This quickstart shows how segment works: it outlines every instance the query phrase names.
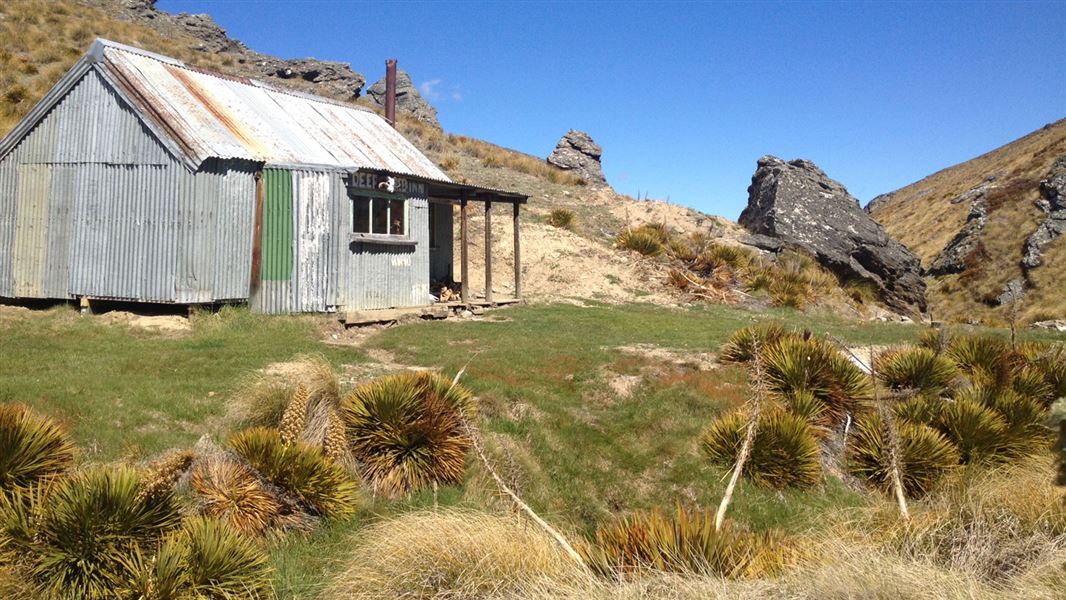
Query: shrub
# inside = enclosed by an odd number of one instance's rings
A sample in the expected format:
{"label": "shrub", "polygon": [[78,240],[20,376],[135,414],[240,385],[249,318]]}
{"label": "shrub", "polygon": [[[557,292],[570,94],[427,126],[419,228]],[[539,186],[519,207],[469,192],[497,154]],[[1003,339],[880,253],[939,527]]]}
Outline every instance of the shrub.
{"label": "shrub", "polygon": [[270,589],[270,577],[269,558],[250,540],[243,537],[235,530],[222,521],[201,517],[194,517],[189,519],[177,537],[176,543],[181,545],[188,580],[192,588],[200,597],[219,598],[256,598],[267,595]]}
{"label": "shrub", "polygon": [[781,534],[773,531],[753,533],[728,523],[719,531],[715,531],[713,512],[689,511],[679,508],[672,518],[655,512],[632,515],[598,527],[593,542],[584,549],[585,558],[590,567],[601,574],[609,577],[640,570],[687,572],[730,578],[753,578],[777,573],[790,561],[791,549]]}
{"label": "shrub", "polygon": [[548,214],[547,223],[551,226],[564,229],[572,230],[575,224],[576,215],[573,211],[565,208],[555,208]]}
{"label": "shrub", "polygon": [[274,525],[282,510],[282,505],[274,495],[267,491],[250,470],[238,462],[221,458],[213,458],[201,462],[193,472],[190,482],[192,489],[197,493],[201,511],[204,515],[224,521],[243,533],[257,535]]}
{"label": "shrub", "polygon": [[233,435],[229,442],[231,448],[269,481],[291,495],[310,513],[334,519],[343,519],[354,513],[357,501],[357,487],[342,468],[326,457],[320,449],[298,441],[292,444],[284,444],[277,430],[265,428],[252,428]]}
{"label": "shrub", "polygon": [[820,424],[832,426],[843,422],[848,414],[855,414],[861,402],[869,396],[869,378],[829,343],[815,338],[805,339],[786,337],[764,351],[766,380],[770,391],[779,397],[789,398],[805,392],[811,394],[826,406],[820,417]]}
{"label": "shrub", "polygon": [[931,426],[936,422],[941,408],[945,401],[939,398],[933,398],[925,396],[914,396],[893,405],[893,412],[897,419],[911,423]]}
{"label": "shrub", "polygon": [[0,495],[8,493],[13,489],[30,486],[41,479],[55,475],[67,469],[73,461],[73,447],[67,434],[60,425],[50,418],[36,414],[26,407],[18,404],[0,405]]}
{"label": "shrub", "polygon": [[875,362],[875,370],[878,376],[889,388],[897,390],[913,390],[920,394],[931,396],[938,396],[946,392],[958,374],[956,367],[946,358],[938,355],[932,350],[920,347],[895,350],[878,356]]}
{"label": "shrub", "polygon": [[182,600],[189,598],[190,584],[185,546],[168,537],[160,545],[154,555],[147,554],[138,547],[134,547],[128,556],[121,559],[124,572],[117,580],[115,597],[119,597],[150,600]]}
{"label": "shrub", "polygon": [[643,228],[636,229],[628,229],[618,236],[616,240],[616,245],[621,248],[635,251],[646,256],[658,256],[663,252],[664,248],[659,236]]}
{"label": "shrub", "polygon": [[[925,425],[903,421],[896,424],[899,441],[899,457],[900,477],[905,493],[912,497],[920,497],[926,494],[945,472],[958,464],[960,460],[959,452],[954,445],[939,432]],[[888,439],[884,424],[879,416],[875,414],[866,417],[859,423],[848,449],[848,467],[851,473],[887,491],[892,489],[891,462]]]}
{"label": "shrub", "polygon": [[472,444],[463,420],[473,418],[475,411],[472,395],[461,386],[452,386],[451,381],[439,374],[420,372],[391,375],[360,385],[344,401],[342,410],[353,455],[361,464],[364,476],[376,490],[390,497],[396,497],[432,484],[452,484],[461,482],[464,473],[467,454]]}
{"label": "shrub", "polygon": [[684,263],[692,263],[697,260],[699,253],[686,241],[678,239],[671,239],[667,244],[666,248],[671,258],[678,260]]}
{"label": "shrub", "polygon": [[950,331],[945,328],[942,327],[938,328],[928,328],[923,330],[919,335],[917,346],[933,351],[937,355],[944,354],[950,347],[951,338]]}
{"label": "shrub", "polygon": [[937,419],[937,427],[959,448],[961,460],[965,463],[979,462],[990,459],[1007,446],[1008,441],[1007,426],[1003,419],[997,412],[977,401],[965,397],[945,404]]}
{"label": "shrub", "polygon": [[[817,483],[821,474],[820,463],[820,447],[806,419],[798,415],[775,409],[761,415],[758,424],[755,438],[743,474],[759,484],[776,489],[791,487],[807,487]],[[702,449],[713,461],[731,467],[735,462],[744,438],[748,420],[747,416],[737,411],[720,417],[714,421],[703,435],[701,442]]]}
{"label": "shrub", "polygon": [[990,383],[996,385],[1002,385],[1008,381],[1011,375],[1011,349],[1009,343],[998,338],[974,336],[956,337],[952,340],[948,350],[949,357],[976,383]]}
{"label": "shrub", "polygon": [[1044,377],[1045,381],[1051,389],[1051,399],[1066,397],[1066,345],[1060,344],[1049,345],[1049,344],[1030,343],[1020,345],[1019,351],[1027,360],[1031,368],[1038,370]]}
{"label": "shrub", "polygon": [[151,547],[164,533],[180,524],[180,514],[172,493],[165,493],[141,498],[140,493],[142,481],[137,472],[130,468],[99,467],[59,480],[41,507],[37,523],[36,537],[41,554],[30,570],[43,593],[65,596],[73,592],[81,598],[110,598],[114,587],[124,572],[124,564],[138,546]]}
{"label": "shrub", "polygon": [[742,328],[734,331],[719,352],[719,359],[728,363],[745,363],[754,360],[754,349],[757,342],[762,351],[786,337],[795,337],[794,333],[788,332],[779,322],[772,321]]}

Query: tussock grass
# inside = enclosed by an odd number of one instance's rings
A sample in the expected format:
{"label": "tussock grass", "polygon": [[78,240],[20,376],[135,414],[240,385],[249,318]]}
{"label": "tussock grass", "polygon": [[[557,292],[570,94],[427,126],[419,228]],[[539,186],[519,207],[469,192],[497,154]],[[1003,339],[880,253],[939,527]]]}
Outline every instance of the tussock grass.
{"label": "tussock grass", "polygon": [[546,222],[551,226],[564,229],[572,230],[576,223],[576,215],[572,210],[564,208],[554,208],[549,214]]}
{"label": "tussock grass", "polygon": [[[899,440],[899,455],[898,460],[901,482],[906,493],[912,497],[919,497],[931,490],[944,474],[955,467],[960,461],[959,451],[945,436],[926,425],[909,422],[897,424]],[[865,417],[860,423],[848,448],[849,454],[848,468],[853,474],[886,491],[890,491],[892,484],[890,447],[884,424],[878,415],[872,414]]]}
{"label": "tussock grass", "polygon": [[575,577],[581,578],[581,571],[550,536],[540,529],[514,516],[498,516],[477,512],[449,510],[436,512],[418,512],[394,518],[364,530],[353,543],[355,550],[347,560],[348,566],[321,595],[327,598],[371,598],[390,599],[405,597],[432,598],[500,598],[520,594],[530,582],[545,581],[563,584]]}
{"label": "tussock grass", "polygon": [[464,423],[477,415],[472,393],[438,373],[418,372],[386,376],[357,386],[342,403],[341,414],[346,424],[349,442],[353,455],[359,462],[363,476],[374,491],[393,498],[434,485],[456,484],[462,480],[472,442]]}
{"label": "tussock grass", "polygon": [[235,433],[228,442],[233,451],[270,482],[295,498],[306,512],[332,519],[345,519],[354,513],[358,501],[356,484],[343,469],[327,457],[320,448],[297,441],[286,445],[277,430],[266,428],[254,428]]}
{"label": "tussock grass", "polygon": [[654,512],[626,516],[598,528],[594,538],[584,551],[586,563],[598,573],[612,578],[645,571],[660,572],[682,572],[723,577],[731,579],[763,577],[778,573],[795,558],[796,552],[792,544],[776,531],[753,533],[733,523],[726,522],[720,530],[716,530],[714,514],[710,512],[685,510],[678,506],[675,513],[669,516]]}
{"label": "tussock grass", "polygon": [[637,252],[645,256],[657,256],[663,253],[665,240],[664,236],[660,231],[648,224],[634,229],[628,229],[619,234],[615,242],[617,247]]}
{"label": "tussock grass", "polygon": [[21,404],[0,404],[0,496],[16,489],[31,486],[41,479],[59,474],[73,464],[74,449],[66,431],[58,422],[44,415],[40,415]]}
{"label": "tussock grass", "polygon": [[[818,441],[805,417],[791,412],[778,409],[765,412],[760,416],[754,443],[743,473],[757,483],[776,489],[791,487],[808,487],[817,484],[821,475],[820,457],[821,451]],[[713,461],[731,468],[737,458],[749,417],[742,413],[734,412],[718,418],[708,428],[701,439],[701,448]]]}

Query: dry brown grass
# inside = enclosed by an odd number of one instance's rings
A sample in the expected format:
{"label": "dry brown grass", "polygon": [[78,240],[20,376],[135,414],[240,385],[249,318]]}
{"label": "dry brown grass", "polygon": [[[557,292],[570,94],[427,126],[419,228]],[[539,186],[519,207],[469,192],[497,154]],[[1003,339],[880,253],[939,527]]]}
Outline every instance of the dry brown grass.
{"label": "dry brown grass", "polygon": [[771,598],[805,600],[829,598],[990,600],[1004,598],[1059,599],[1066,583],[1066,540],[1063,536],[1061,493],[1054,486],[1051,459],[1042,458],[999,469],[963,473],[939,491],[911,505],[913,524],[902,524],[892,503],[875,496],[867,508],[825,515],[827,529],[808,535],[805,546],[813,551],[806,559],[777,577],[735,581],[691,573],[642,572],[621,578],[597,576],[570,561],[546,534],[512,516],[495,516],[477,512],[416,513],[382,523],[360,533],[354,554],[344,560],[350,566],[329,585],[322,598],[518,598],[522,599],[635,598]]}
{"label": "dry brown grass", "polygon": [[408,514],[379,524],[359,533],[353,545],[358,546],[348,562],[351,566],[328,587],[323,597],[339,599],[350,598],[491,598],[508,597],[517,593],[529,582],[541,579],[563,583],[582,573],[550,536],[530,523],[513,516],[496,516],[477,512],[443,511]]}
{"label": "dry brown grass", "polygon": [[69,0],[7,0],[0,4],[0,37],[3,41],[0,51],[0,133],[5,135],[88,49],[95,38],[101,37],[168,55],[200,67],[226,71],[223,57],[194,50],[196,40],[180,36],[162,36],[141,25],[112,18],[100,10]]}
{"label": "dry brown grass", "polygon": [[[987,301],[1000,293],[1005,282],[1023,275],[1019,265],[1025,239],[1045,217],[1032,203],[1039,198],[1038,183],[1047,173],[1056,159],[1066,153],[1066,118],[977,158],[943,170],[897,191],[892,199],[878,208],[872,215],[894,236],[917,253],[925,265],[929,264],[964,224],[970,203],[950,204],[951,200],[984,182],[988,175],[997,175],[996,186],[986,196],[990,214],[982,238],[984,250],[982,258],[974,261],[975,270],[964,278],[953,276],[939,278],[931,284],[930,303],[937,319],[961,321],[976,317],[986,321],[1001,319],[1000,311],[987,305]],[[1062,281],[1061,260],[1066,254],[1066,242],[1058,240],[1045,248],[1048,255],[1043,266],[1033,271],[1033,282],[1037,287],[1027,301],[1026,311],[1046,310],[1066,311],[1066,305],[1054,282]]]}

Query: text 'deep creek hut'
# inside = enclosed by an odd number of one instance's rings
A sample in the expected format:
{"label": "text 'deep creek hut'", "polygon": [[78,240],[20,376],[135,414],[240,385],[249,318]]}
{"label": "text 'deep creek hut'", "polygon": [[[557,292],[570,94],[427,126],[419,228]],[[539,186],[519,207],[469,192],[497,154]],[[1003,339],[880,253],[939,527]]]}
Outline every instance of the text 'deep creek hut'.
{"label": "text 'deep creek hut'", "polygon": [[491,236],[486,236],[486,289],[482,303],[508,303],[521,297],[519,217],[524,195],[454,183],[383,118],[366,109],[190,67],[179,61],[100,39],[0,144],[0,299],[96,299],[192,305],[243,302],[262,313],[336,312],[350,317],[374,310],[432,305],[431,283],[453,280],[453,214],[460,219],[462,303],[476,303],[467,285],[467,216],[471,203],[484,204],[487,222],[494,205],[510,205],[515,234],[515,298],[492,298]]}

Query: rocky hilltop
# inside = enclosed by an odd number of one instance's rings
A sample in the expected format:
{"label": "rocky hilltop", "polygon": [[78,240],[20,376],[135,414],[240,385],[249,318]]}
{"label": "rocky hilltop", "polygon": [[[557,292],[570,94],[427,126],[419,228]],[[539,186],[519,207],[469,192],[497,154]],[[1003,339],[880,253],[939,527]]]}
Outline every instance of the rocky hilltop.
{"label": "rocky hilltop", "polygon": [[814,255],[821,264],[845,280],[865,280],[875,285],[884,301],[894,309],[911,313],[922,312],[926,309],[925,285],[921,277],[919,258],[891,236],[861,208],[859,203],[842,184],[830,178],[812,162],[802,159],[787,161],[771,156],[764,156],[759,160],[748,191],[748,204],[740,216],[738,223],[757,236],[751,239],[755,244],[770,248],[780,243],[798,247]]}

